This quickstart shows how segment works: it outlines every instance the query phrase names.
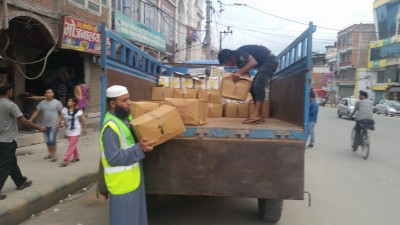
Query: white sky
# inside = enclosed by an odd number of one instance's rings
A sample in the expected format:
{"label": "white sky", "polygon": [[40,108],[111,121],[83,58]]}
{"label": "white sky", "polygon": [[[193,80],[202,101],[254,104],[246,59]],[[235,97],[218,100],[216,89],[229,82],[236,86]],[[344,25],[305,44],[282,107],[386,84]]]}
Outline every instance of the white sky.
{"label": "white sky", "polygon": [[[336,40],[339,31],[355,23],[374,23],[373,8],[373,0],[220,0],[223,4],[223,13],[219,13],[220,5],[217,0],[212,0],[215,13],[212,17],[212,45],[218,49],[219,47],[220,31],[226,31],[229,25],[234,33],[226,35],[222,42],[222,48],[236,49],[242,45],[249,44],[259,44],[268,47],[274,54],[278,54],[308,27],[310,21],[317,26],[317,30],[314,34],[313,39],[313,51],[321,53],[325,53],[325,46],[333,45]],[[235,3],[247,4],[249,6],[229,6]]]}

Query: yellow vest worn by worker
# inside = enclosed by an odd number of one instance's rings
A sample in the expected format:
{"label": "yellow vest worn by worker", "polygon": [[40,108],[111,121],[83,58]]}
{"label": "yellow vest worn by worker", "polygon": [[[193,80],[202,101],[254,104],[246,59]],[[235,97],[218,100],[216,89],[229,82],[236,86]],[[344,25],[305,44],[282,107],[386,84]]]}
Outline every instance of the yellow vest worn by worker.
{"label": "yellow vest worn by worker", "polygon": [[120,150],[123,151],[135,144],[134,138],[129,128],[118,118],[111,113],[107,112],[105,116],[104,123],[103,127],[101,131],[100,139],[101,155],[102,153],[101,159],[104,169],[104,174],[105,182],[110,193],[115,195],[120,194],[125,194],[133,191],[137,189],[140,183],[140,168],[138,162],[128,166],[110,166],[107,161],[104,152],[103,135],[105,128],[109,127],[118,135],[120,144]]}

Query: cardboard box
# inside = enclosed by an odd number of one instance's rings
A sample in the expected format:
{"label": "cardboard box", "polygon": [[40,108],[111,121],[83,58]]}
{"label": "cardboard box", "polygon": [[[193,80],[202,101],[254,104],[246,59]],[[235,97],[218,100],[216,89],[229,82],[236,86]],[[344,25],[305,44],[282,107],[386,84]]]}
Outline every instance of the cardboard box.
{"label": "cardboard box", "polygon": [[230,118],[248,118],[249,116],[249,104],[247,103],[231,103],[227,104],[224,104],[224,116]]}
{"label": "cardboard box", "polygon": [[202,125],[206,124],[207,112],[207,101],[203,100],[195,99],[173,98],[166,98],[165,100],[165,104],[171,106],[176,107],[185,125]]}
{"label": "cardboard box", "polygon": [[181,88],[194,88],[194,80],[191,78],[181,78]]}
{"label": "cardboard box", "polygon": [[173,98],[180,98],[193,99],[197,99],[197,96],[198,90],[194,89],[189,89],[183,88],[181,89],[174,89],[173,96]]}
{"label": "cardboard box", "polygon": [[152,92],[152,100],[158,101],[162,101],[166,98],[169,97],[169,98],[173,97],[173,93],[174,89],[169,87],[165,87],[155,86],[157,87],[153,87]]}
{"label": "cardboard box", "polygon": [[207,89],[218,89],[216,90],[220,89],[220,78],[218,77],[208,77],[207,80]]}
{"label": "cardboard box", "polygon": [[137,118],[142,115],[155,109],[159,107],[160,105],[159,103],[153,102],[132,102],[130,106],[130,112],[133,118]]}
{"label": "cardboard box", "polygon": [[194,80],[194,83],[195,89],[207,89],[207,81],[204,77],[204,79]]}
{"label": "cardboard box", "polygon": [[169,87],[170,83],[170,77],[168,76],[160,76],[158,80],[158,85],[161,86]]}
{"label": "cardboard box", "polygon": [[207,89],[205,90],[198,90],[198,99],[201,99],[206,100],[210,103],[214,103],[219,104],[223,103],[223,99],[221,95],[219,90],[213,90]]}
{"label": "cardboard box", "polygon": [[237,100],[245,100],[247,97],[252,84],[252,81],[250,77],[242,77],[239,81],[235,83],[229,73],[225,73],[226,76],[223,77],[221,85],[221,95],[225,98]]}
{"label": "cardboard box", "polygon": [[179,77],[170,77],[170,83],[169,87],[176,88],[181,88],[181,78]]}
{"label": "cardboard box", "polygon": [[[269,101],[264,101],[262,107],[262,116],[265,118],[269,118],[270,116],[270,105]],[[252,113],[254,109],[254,102],[252,101],[250,102],[249,103],[249,113]]]}
{"label": "cardboard box", "polygon": [[155,146],[160,144],[175,137],[176,136],[185,132],[185,127],[177,109],[173,107],[166,105],[162,105],[156,109],[149,112],[131,121],[131,125],[139,139],[146,138],[153,141],[156,141]]}
{"label": "cardboard box", "polygon": [[210,76],[215,77],[222,77],[224,73],[224,67],[211,66]]}
{"label": "cardboard box", "polygon": [[223,115],[223,106],[222,104],[208,103],[207,105],[208,109],[207,113],[207,117],[212,118],[221,118]]}
{"label": "cardboard box", "polygon": [[152,103],[156,103],[160,106],[164,104],[164,101],[153,100],[155,101],[151,100],[150,101],[148,100],[141,100],[138,102],[145,102]]}

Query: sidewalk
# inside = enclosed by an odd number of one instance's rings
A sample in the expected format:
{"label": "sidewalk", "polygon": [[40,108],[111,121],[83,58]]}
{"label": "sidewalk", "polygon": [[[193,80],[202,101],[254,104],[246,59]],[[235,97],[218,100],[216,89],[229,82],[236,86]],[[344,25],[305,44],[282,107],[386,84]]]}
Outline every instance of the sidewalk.
{"label": "sidewalk", "polygon": [[[17,190],[11,178],[8,178],[1,192],[8,197],[4,200],[0,201],[0,224],[9,225],[18,224],[32,215],[42,211],[52,206],[69,195],[81,189],[86,187],[97,180],[97,172],[100,158],[99,143],[99,118],[87,119],[88,135],[82,136],[78,143],[78,150],[80,154],[80,161],[71,163],[66,167],[59,167],[60,163],[68,145],[67,139],[63,138],[59,138],[57,144],[57,162],[51,162],[42,158],[47,155],[47,148],[37,134],[22,134],[25,144],[31,144],[17,149],[18,163],[23,175],[28,177],[33,182],[32,186],[20,191]],[[59,132],[63,135],[63,129]]]}

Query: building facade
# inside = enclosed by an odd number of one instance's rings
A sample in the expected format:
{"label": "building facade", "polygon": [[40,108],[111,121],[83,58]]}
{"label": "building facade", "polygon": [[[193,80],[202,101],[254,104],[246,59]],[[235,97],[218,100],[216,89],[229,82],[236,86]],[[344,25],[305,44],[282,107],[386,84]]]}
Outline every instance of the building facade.
{"label": "building facade", "polygon": [[369,46],[370,48],[368,62],[368,68],[376,74],[376,82],[372,87],[375,93],[375,103],[382,99],[396,100],[400,101],[400,29],[399,31],[400,23],[400,1],[380,0],[375,0],[374,4],[375,26],[377,31],[376,35],[377,37],[376,41],[370,42]]}
{"label": "building facade", "polygon": [[[78,81],[86,82],[90,88],[89,113],[93,111],[98,112],[100,107],[100,85],[98,77],[100,73],[100,67],[97,59],[100,52],[100,35],[97,31],[97,25],[104,21],[108,21],[110,16],[109,8],[107,1],[95,0],[45,0],[37,1],[31,0],[11,1],[3,0],[0,11],[4,16],[0,28],[0,42],[1,54],[0,65],[3,73],[0,73],[0,79],[14,84],[14,101],[18,104],[25,115],[29,117],[38,102],[44,99],[43,95],[46,89],[52,88],[57,98],[61,95],[73,95],[74,84]],[[61,91],[61,82],[64,87]]]}
{"label": "building facade", "polygon": [[339,98],[354,96],[358,97],[358,90],[365,90],[370,93],[371,98],[374,98],[371,88],[374,78],[374,74],[367,70],[368,55],[369,47],[368,49],[369,42],[376,40],[375,27],[372,23],[365,24],[359,23],[361,24],[354,24],[338,32],[337,47],[338,56],[337,63],[337,88],[336,92]]}
{"label": "building facade", "polygon": [[170,62],[201,59],[201,43],[199,39],[201,27],[203,1],[197,0],[44,0],[22,0],[18,1],[4,0],[0,6],[0,11],[3,16],[0,26],[0,80],[9,82],[14,84],[14,101],[18,104],[25,115],[29,117],[38,102],[44,98],[43,94],[47,88],[53,88],[57,99],[62,95],[72,95],[74,85],[79,81],[85,82],[89,87],[89,103],[87,111],[89,117],[100,116],[100,104],[101,88],[99,76],[102,72],[99,64],[100,48],[100,34],[97,29],[99,24],[102,23],[147,53],[160,61]]}

